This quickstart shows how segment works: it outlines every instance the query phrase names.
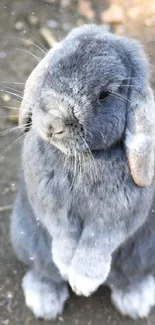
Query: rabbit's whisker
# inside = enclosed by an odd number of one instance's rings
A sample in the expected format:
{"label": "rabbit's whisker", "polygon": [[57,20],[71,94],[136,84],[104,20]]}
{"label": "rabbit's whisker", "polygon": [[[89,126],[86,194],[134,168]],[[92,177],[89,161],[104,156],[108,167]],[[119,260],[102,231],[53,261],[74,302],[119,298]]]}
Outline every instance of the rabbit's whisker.
{"label": "rabbit's whisker", "polygon": [[11,48],[15,50],[18,50],[30,55],[38,62],[40,62],[41,58],[36,56],[32,53],[30,51],[15,47],[8,46],[10,47],[8,48]]}
{"label": "rabbit's whisker", "polygon": [[48,51],[48,49],[36,38],[31,34],[27,32],[26,33],[27,35],[36,41],[38,45],[42,47],[42,48],[45,52],[45,55]]}
{"label": "rabbit's whisker", "polygon": [[[19,111],[20,109],[20,107],[15,107],[3,105],[3,106],[1,107],[6,108],[10,110],[15,110]],[[23,112],[30,112],[31,114],[31,110],[29,109],[22,109]]]}
{"label": "rabbit's whisker", "polygon": [[94,169],[93,167],[94,180],[96,184],[97,179],[96,166],[93,154],[92,153],[89,146],[86,141],[84,137],[82,137],[82,139],[86,146],[88,150],[88,155],[91,160],[93,164]]}
{"label": "rabbit's whisker", "polygon": [[23,99],[23,96],[22,96],[18,94],[5,89],[0,89],[1,92],[7,93],[17,97]]}
{"label": "rabbit's whisker", "polygon": [[126,88],[124,87],[128,88],[131,87],[129,88],[137,89],[141,88],[141,86],[137,86],[132,84],[127,85],[126,83],[126,85],[122,84],[121,85],[119,84],[114,84],[116,87],[121,88]]}
{"label": "rabbit's whisker", "polygon": [[25,134],[23,134],[20,136],[15,140],[8,146],[7,147],[4,151],[7,152],[11,149],[17,144],[19,144],[23,141],[20,140],[23,140],[25,136]]}
{"label": "rabbit's whisker", "polygon": [[9,133],[13,132],[17,130],[18,130],[22,129],[20,130],[24,131],[24,127],[28,125],[26,123],[25,125],[19,126],[14,127],[1,132],[0,131],[0,136],[3,136],[8,134]]}
{"label": "rabbit's whisker", "polygon": [[72,191],[75,181],[77,174],[77,154],[75,149],[74,151],[74,155],[75,156],[71,157],[71,161],[74,162],[72,167],[73,169],[73,178],[68,192],[66,198],[65,196],[64,202],[67,201],[67,200],[69,197]]}
{"label": "rabbit's whisker", "polygon": [[19,110],[20,108],[19,107],[15,107],[4,105],[3,104],[3,108],[5,108],[13,110]]}
{"label": "rabbit's whisker", "polygon": [[83,153],[79,154],[78,152],[78,160],[79,174],[79,178],[81,185],[82,183],[82,157]]}
{"label": "rabbit's whisker", "polygon": [[[40,46],[29,40],[29,44],[33,45],[35,47],[45,54],[46,56],[47,51],[45,52]],[[25,38],[17,37],[5,37],[3,38],[10,39],[17,39],[23,41],[25,41]]]}
{"label": "rabbit's whisker", "polygon": [[[20,104],[21,104],[21,100],[17,100],[19,99],[12,98],[11,100],[12,102],[16,102]],[[5,93],[5,90],[4,91]]]}
{"label": "rabbit's whisker", "polygon": [[136,77],[130,77],[118,79],[116,80],[121,81],[128,80],[137,79],[137,75]]}
{"label": "rabbit's whisker", "polygon": [[[1,92],[7,93],[15,96],[19,98],[23,99],[23,96],[20,95],[12,92],[4,89],[0,89]],[[37,103],[29,99],[27,99],[25,100],[34,104],[35,104]]]}
{"label": "rabbit's whisker", "polygon": [[76,176],[77,172],[77,153],[75,149],[74,154],[74,166],[73,179],[71,184],[70,191],[71,193],[72,188],[73,188]]}
{"label": "rabbit's whisker", "polygon": [[21,85],[25,85],[24,81],[23,83],[21,82],[13,82],[9,81],[11,82],[7,81],[9,82],[5,81],[0,81],[0,83],[5,84],[14,84],[19,85],[17,84]]}
{"label": "rabbit's whisker", "polygon": [[68,167],[64,173],[64,171],[67,165],[68,160],[69,156],[67,155],[66,154],[65,159],[62,170],[62,175],[65,174],[64,178],[63,179],[63,183],[65,181],[68,175]]}
{"label": "rabbit's whisker", "polygon": [[[62,175],[64,170],[65,170],[68,159],[68,155],[65,155],[65,159],[62,170]],[[66,176],[67,176],[67,175],[66,174]],[[66,177],[65,176],[65,178],[66,178]]]}
{"label": "rabbit's whisker", "polygon": [[5,89],[8,90],[14,91],[18,93],[16,94],[20,93],[19,94],[23,95],[23,91],[21,91],[15,88],[9,86],[5,86]]}
{"label": "rabbit's whisker", "polygon": [[6,115],[4,116],[0,116],[0,119],[5,119],[9,117],[9,118],[14,117],[18,117],[18,115]]}
{"label": "rabbit's whisker", "polygon": [[135,89],[140,88],[142,88],[140,86],[136,86],[131,84],[132,85],[120,85],[121,88],[128,87]]}
{"label": "rabbit's whisker", "polygon": [[113,96],[122,100],[126,102],[127,102],[131,103],[132,102],[128,99],[124,97],[117,93],[113,92],[109,92],[111,97],[112,96]]}

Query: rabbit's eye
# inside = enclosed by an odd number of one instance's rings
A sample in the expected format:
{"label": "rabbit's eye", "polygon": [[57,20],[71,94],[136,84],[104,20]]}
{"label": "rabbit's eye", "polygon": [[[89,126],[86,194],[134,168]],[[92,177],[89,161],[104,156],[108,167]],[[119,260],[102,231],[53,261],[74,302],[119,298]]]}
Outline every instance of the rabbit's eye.
{"label": "rabbit's eye", "polygon": [[109,92],[103,91],[101,91],[99,95],[99,99],[98,97],[99,101],[103,101],[109,96]]}

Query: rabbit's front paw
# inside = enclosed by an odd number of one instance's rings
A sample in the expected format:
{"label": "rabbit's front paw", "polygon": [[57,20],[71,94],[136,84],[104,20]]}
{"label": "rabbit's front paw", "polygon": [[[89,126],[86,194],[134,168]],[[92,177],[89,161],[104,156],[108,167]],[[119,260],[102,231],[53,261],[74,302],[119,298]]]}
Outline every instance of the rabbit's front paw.
{"label": "rabbit's front paw", "polygon": [[[107,263],[104,268],[104,270],[102,274],[100,272],[100,276],[93,277],[88,275],[83,275],[79,273],[76,271],[71,267],[69,271],[69,283],[73,291],[78,295],[82,295],[87,297],[89,296],[98,289],[99,286],[104,283],[110,271],[110,268],[111,264],[109,263]],[[90,271],[89,274],[91,274]]]}
{"label": "rabbit's front paw", "polygon": [[91,295],[94,291],[96,291],[100,284],[103,283],[103,279],[99,278],[94,279],[86,276],[81,275],[77,273],[72,268],[69,273],[69,283],[73,291],[78,295],[82,295],[87,297]]}
{"label": "rabbit's front paw", "polygon": [[53,239],[52,248],[52,258],[60,273],[62,277],[65,281],[68,281],[68,274],[72,259],[77,246],[76,234],[74,239],[73,237],[72,237],[68,235],[68,236],[63,235],[63,238],[62,236]]}

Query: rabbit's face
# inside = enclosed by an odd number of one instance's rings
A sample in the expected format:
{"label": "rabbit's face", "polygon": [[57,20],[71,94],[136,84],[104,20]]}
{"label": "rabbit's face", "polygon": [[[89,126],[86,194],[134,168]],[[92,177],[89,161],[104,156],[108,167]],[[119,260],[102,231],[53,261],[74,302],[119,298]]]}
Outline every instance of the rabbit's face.
{"label": "rabbit's face", "polygon": [[124,60],[114,47],[113,43],[106,42],[106,34],[104,37],[99,35],[97,38],[90,36],[80,38],[69,38],[62,42],[58,49],[54,51],[44,82],[37,105],[33,111],[32,124],[41,137],[55,145],[62,151],[67,154],[74,154],[75,151],[82,152],[89,150],[96,150],[105,149],[114,143],[120,140],[124,132],[127,100],[127,81],[129,76],[129,72],[126,67]]}
{"label": "rabbit's face", "polygon": [[58,148],[67,155],[74,155],[81,152],[105,149],[119,142],[123,143],[132,177],[136,185],[144,187],[152,185],[154,174],[154,134],[155,108],[153,92],[149,83],[150,71],[149,64],[142,48],[138,42],[127,38],[114,35],[109,33],[105,34],[102,28],[95,25],[85,25],[73,30],[66,39],[48,53],[33,71],[27,80],[23,100],[20,108],[19,123],[27,132],[32,126],[39,136]]}

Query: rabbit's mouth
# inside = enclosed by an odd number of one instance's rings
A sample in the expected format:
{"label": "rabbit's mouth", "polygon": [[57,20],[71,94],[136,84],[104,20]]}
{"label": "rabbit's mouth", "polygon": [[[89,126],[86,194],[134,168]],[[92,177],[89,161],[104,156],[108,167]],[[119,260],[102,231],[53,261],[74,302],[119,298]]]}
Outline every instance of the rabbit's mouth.
{"label": "rabbit's mouth", "polygon": [[64,139],[61,141],[55,137],[54,139],[54,137],[50,139],[49,142],[56,147],[64,154],[70,156],[72,156],[79,155],[80,153],[85,154],[83,153],[90,151],[87,149],[89,149],[87,145],[83,142],[83,143],[80,141],[74,141],[76,140],[69,138],[71,139]]}
{"label": "rabbit's mouth", "polygon": [[50,114],[44,113],[40,111],[36,110],[33,114],[32,123],[32,127],[41,138],[45,141],[49,143],[59,149],[63,154],[71,156],[71,155],[83,153],[89,150],[90,150],[88,145],[86,141],[84,131],[82,125],[81,125],[75,121],[68,120],[66,124],[62,118],[58,118],[58,117],[54,119]]}

